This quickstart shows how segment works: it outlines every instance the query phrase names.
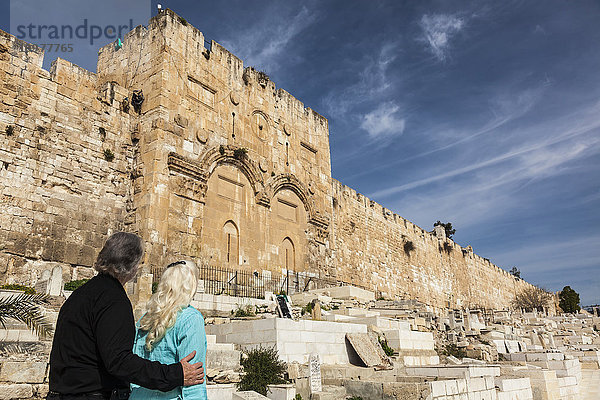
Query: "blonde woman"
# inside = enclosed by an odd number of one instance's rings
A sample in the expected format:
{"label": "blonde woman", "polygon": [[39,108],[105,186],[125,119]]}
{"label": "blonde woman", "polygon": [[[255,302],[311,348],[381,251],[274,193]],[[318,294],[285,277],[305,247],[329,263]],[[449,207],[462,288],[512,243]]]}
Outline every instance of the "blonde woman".
{"label": "blonde woman", "polygon": [[[150,299],[147,305],[147,312],[138,323],[133,352],[143,358],[164,363],[170,363],[177,362],[184,356],[195,350],[196,354],[192,362],[205,362],[206,354],[206,338],[203,315],[189,304],[196,291],[198,275],[198,271],[194,263],[190,261],[178,261],[167,266],[158,285],[157,290]],[[207,399],[206,388],[206,383],[193,386],[179,387],[167,392],[152,390],[132,384],[130,400],[145,399]]]}

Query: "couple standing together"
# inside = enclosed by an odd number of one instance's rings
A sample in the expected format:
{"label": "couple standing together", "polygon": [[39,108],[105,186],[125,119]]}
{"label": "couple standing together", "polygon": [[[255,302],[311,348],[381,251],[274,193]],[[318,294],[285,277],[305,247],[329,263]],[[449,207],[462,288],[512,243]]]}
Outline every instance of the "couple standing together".
{"label": "couple standing together", "polygon": [[206,355],[206,336],[202,314],[189,305],[196,291],[198,273],[196,266],[191,261],[179,261],[171,264],[165,269],[157,288],[146,306],[147,312],[135,326],[131,304],[123,286],[135,276],[143,253],[143,244],[140,237],[132,233],[118,232],[109,237],[97,258],[94,268],[98,271],[98,275],[72,293],[60,310],[50,357],[49,392],[47,400],[122,399],[207,399],[203,367]]}

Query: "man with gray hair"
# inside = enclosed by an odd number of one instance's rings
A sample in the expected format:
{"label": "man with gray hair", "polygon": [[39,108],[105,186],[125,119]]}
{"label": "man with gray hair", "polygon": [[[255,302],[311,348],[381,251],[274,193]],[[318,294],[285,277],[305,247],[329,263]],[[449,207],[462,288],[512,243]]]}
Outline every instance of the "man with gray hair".
{"label": "man with gray hair", "polygon": [[50,357],[49,400],[110,399],[128,399],[130,382],[151,389],[168,391],[180,386],[190,386],[204,382],[204,372],[202,363],[189,364],[196,351],[189,354],[178,363],[166,365],[141,358],[132,352],[135,335],[135,328],[132,307],[123,286],[136,275],[139,262],[143,254],[143,244],[140,237],[132,233],[118,232],[109,237],[99,254],[94,266],[99,274],[72,293],[60,310]]}

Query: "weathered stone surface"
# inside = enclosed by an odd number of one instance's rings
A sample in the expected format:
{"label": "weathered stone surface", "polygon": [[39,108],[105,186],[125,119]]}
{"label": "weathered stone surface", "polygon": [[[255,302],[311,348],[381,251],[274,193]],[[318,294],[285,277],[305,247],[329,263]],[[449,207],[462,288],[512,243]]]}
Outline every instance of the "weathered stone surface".
{"label": "weathered stone surface", "polygon": [[260,394],[253,391],[240,391],[242,392],[237,392],[232,394],[232,400],[268,400],[268,398]]}
{"label": "weathered stone surface", "polygon": [[0,383],[0,400],[7,400],[28,399],[32,397],[33,393],[33,389],[32,385],[28,384],[4,384]]}
{"label": "weathered stone surface", "polygon": [[369,333],[347,333],[346,337],[360,358],[367,367],[370,367],[382,365],[391,365],[391,363],[379,344],[373,339]]}
{"label": "weathered stone surface", "polygon": [[[118,230],[138,231],[147,245],[142,270],[158,276],[167,263],[180,258],[206,259],[209,264],[258,271],[304,271],[357,284],[395,296],[412,297],[434,306],[455,307],[471,304],[498,307],[507,306],[517,290],[527,285],[471,251],[419,227],[331,178],[328,120],[277,86],[262,72],[253,69],[218,44],[206,50],[202,33],[168,10],[152,18],[147,28],[137,28],[123,38],[123,47],[117,50],[112,43],[100,49],[96,74],[59,58],[48,72],[41,69],[44,52],[25,52],[22,43],[8,33],[0,35],[0,48],[7,49],[0,58],[0,76],[7,76],[0,87],[0,135],[11,127],[0,151],[0,244],[0,268],[7,268],[0,283],[35,284],[43,270],[60,265],[63,283],[81,275],[73,269],[91,266],[107,235]],[[121,106],[133,90],[143,90],[145,99],[138,114]]]}
{"label": "weathered stone surface", "polygon": [[43,383],[46,375],[47,366],[47,362],[25,362],[3,361],[0,365],[0,381],[4,382],[25,383]]}

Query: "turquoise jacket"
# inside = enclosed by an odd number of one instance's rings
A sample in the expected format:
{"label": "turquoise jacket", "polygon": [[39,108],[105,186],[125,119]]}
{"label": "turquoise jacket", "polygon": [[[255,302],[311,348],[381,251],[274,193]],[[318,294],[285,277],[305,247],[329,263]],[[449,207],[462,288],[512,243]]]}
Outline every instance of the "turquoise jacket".
{"label": "turquoise jacket", "polygon": [[[145,348],[146,332],[139,329],[139,321],[134,344],[133,353],[143,358],[153,361],[158,361],[164,364],[176,363],[193,351],[197,352],[191,363],[202,362],[206,372],[206,355],[207,343],[203,315],[193,307],[189,306],[178,313],[175,325],[167,331],[164,336],[150,352]],[[202,384],[188,387],[179,387],[168,392],[147,389],[131,383],[131,391],[130,400],[189,399],[207,400],[206,381]]]}

